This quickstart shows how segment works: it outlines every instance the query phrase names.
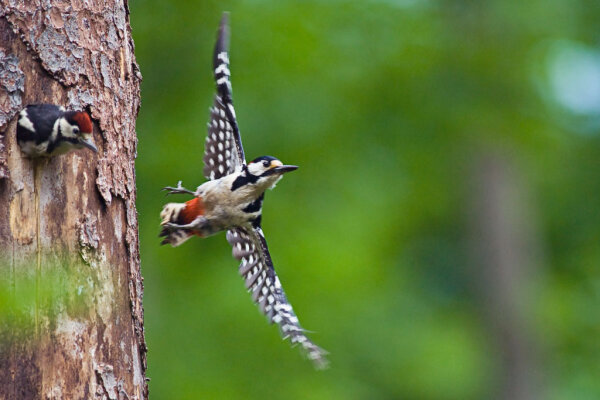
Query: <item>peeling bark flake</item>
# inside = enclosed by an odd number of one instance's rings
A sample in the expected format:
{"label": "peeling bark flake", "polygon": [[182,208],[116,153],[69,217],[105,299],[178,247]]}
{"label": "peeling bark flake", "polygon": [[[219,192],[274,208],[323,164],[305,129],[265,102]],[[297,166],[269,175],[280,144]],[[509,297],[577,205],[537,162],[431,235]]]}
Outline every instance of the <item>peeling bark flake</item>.
{"label": "peeling bark flake", "polygon": [[22,98],[24,87],[25,76],[19,65],[19,61],[16,55],[12,54],[7,54],[0,48],[0,129],[22,109]]}
{"label": "peeling bark flake", "polygon": [[5,144],[5,135],[2,128],[19,112],[22,107],[22,97],[24,89],[24,83],[25,77],[23,72],[19,66],[19,61],[16,55],[6,53],[0,49],[0,179],[9,177]]}
{"label": "peeling bark flake", "polygon": [[98,390],[97,394],[101,395],[106,394],[110,400],[117,400],[117,380],[113,372],[113,368],[111,365],[103,364],[102,363],[95,366],[95,369],[98,380]]}

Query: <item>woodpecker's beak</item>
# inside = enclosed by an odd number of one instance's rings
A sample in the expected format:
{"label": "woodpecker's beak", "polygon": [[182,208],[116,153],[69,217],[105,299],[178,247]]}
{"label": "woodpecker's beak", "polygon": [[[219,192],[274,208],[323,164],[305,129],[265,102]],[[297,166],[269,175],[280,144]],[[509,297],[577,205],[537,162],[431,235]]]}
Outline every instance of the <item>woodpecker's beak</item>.
{"label": "woodpecker's beak", "polygon": [[273,173],[283,174],[284,173],[290,172],[295,170],[298,169],[298,166],[292,165],[280,165],[282,166],[278,166],[272,169]]}
{"label": "woodpecker's beak", "polygon": [[90,137],[88,138],[81,138],[80,140],[80,144],[85,147],[90,149],[91,150],[96,153],[98,152],[98,150],[93,141],[90,134]]}

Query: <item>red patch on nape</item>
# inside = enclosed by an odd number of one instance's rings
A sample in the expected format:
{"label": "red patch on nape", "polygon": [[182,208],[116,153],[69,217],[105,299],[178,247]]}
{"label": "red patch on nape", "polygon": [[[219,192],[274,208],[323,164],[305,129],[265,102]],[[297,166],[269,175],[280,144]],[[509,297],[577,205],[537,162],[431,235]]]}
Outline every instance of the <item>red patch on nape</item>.
{"label": "red patch on nape", "polygon": [[92,133],[93,129],[92,121],[91,120],[89,116],[86,112],[76,112],[72,117],[79,127],[82,133]]}

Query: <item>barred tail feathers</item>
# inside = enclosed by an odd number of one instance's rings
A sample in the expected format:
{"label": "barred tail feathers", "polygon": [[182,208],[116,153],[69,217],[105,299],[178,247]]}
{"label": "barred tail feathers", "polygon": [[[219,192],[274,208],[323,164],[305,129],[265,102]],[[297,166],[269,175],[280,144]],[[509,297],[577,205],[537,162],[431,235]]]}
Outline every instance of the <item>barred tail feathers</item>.
{"label": "barred tail feathers", "polygon": [[160,215],[161,217],[161,226],[163,226],[159,235],[159,237],[164,237],[164,238],[161,244],[170,244],[175,247],[180,245],[192,236],[191,231],[182,229],[174,230],[164,227],[165,224],[170,223],[179,223],[179,218],[182,211],[186,207],[186,203],[168,203],[163,208]]}

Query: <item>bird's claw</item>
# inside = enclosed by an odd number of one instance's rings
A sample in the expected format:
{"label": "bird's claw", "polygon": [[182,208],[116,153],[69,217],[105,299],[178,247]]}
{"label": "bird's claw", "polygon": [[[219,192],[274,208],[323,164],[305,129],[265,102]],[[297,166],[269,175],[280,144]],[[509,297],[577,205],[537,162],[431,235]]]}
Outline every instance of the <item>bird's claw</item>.
{"label": "bird's claw", "polygon": [[181,229],[182,227],[182,225],[177,224],[169,222],[162,225],[164,229],[165,228],[169,230],[174,230]]}
{"label": "bird's claw", "polygon": [[173,194],[188,194],[195,195],[195,193],[183,187],[182,186],[182,181],[178,181],[177,187],[173,187],[167,186],[162,189],[163,191],[167,191],[166,195]]}
{"label": "bird's claw", "polygon": [[167,222],[161,225],[165,229],[169,231],[178,230],[189,230],[206,229],[208,221],[205,217],[199,216],[194,220],[190,223],[186,224],[178,224],[170,222]]}

